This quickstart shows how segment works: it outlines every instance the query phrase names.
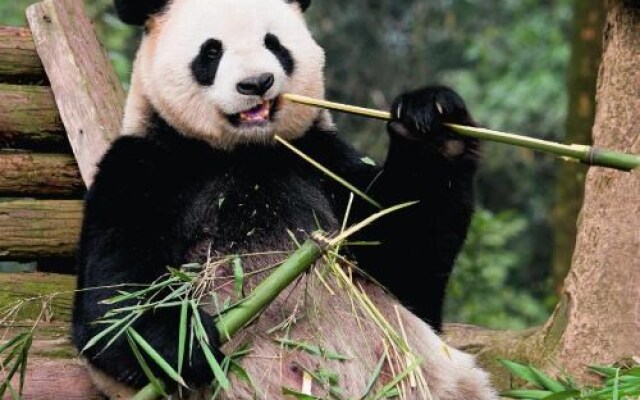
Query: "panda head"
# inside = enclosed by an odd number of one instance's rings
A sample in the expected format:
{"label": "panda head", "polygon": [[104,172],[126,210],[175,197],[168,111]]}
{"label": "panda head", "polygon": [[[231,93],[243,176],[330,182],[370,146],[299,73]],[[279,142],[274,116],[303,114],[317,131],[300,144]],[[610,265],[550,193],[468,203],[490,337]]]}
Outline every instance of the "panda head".
{"label": "panda head", "polygon": [[203,139],[218,147],[230,148],[239,143],[270,142],[274,134],[290,139],[301,136],[316,122],[328,118],[325,114],[311,108],[282,101],[282,93],[294,93],[320,98],[324,97],[324,52],[311,36],[302,14],[311,0],[116,0],[116,8],[121,19],[127,23],[145,26],[145,32],[135,62],[123,128],[124,134],[144,131],[144,124],[155,111],[182,134]]}

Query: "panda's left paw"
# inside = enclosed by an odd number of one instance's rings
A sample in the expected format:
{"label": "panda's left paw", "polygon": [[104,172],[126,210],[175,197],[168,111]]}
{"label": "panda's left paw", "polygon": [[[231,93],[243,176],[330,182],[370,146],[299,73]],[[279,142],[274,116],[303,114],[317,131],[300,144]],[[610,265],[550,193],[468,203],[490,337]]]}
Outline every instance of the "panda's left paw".
{"label": "panda's left paw", "polygon": [[414,141],[422,142],[449,158],[456,158],[466,152],[477,148],[477,140],[459,135],[446,127],[444,123],[452,123],[475,126],[463,100],[456,92],[449,88],[442,86],[432,86],[403,94],[396,98],[391,109],[391,120],[388,126],[390,135],[396,135]]}

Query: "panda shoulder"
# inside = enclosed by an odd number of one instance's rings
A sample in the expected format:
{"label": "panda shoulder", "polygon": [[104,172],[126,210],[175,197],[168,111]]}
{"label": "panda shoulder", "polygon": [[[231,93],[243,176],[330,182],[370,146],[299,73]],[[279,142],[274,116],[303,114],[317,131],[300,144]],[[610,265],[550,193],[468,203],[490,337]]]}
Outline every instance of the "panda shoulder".
{"label": "panda shoulder", "polygon": [[161,176],[163,170],[167,168],[167,151],[160,145],[151,139],[143,137],[123,136],[114,141],[98,165],[98,169],[90,192],[122,193],[124,195],[132,195],[129,191],[139,187],[143,187],[150,184]]}

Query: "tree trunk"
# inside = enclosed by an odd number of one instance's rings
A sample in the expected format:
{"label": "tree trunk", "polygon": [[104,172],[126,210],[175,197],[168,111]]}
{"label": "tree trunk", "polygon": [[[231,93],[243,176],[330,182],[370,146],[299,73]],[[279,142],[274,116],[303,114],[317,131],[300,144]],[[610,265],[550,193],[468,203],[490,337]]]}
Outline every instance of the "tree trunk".
{"label": "tree trunk", "polygon": [[[602,52],[602,32],[606,16],[606,10],[603,2],[597,1],[574,0],[573,32],[571,39],[571,57],[568,69],[568,81],[567,86],[569,98],[565,142],[570,143],[591,144],[591,132],[595,115],[595,99],[597,74]],[[584,198],[584,186],[587,168],[580,164],[562,163],[556,179],[556,191],[552,225],[553,225],[554,239],[552,267],[552,277],[554,286],[559,293],[570,266],[577,233],[577,219]]]}
{"label": "tree trunk", "polygon": [[[579,220],[577,241],[571,269],[566,280],[559,304],[548,322],[540,329],[521,332],[491,332],[462,326],[449,326],[447,335],[453,345],[478,354],[481,362],[492,372],[497,386],[502,389],[509,388],[510,380],[504,369],[496,365],[496,356],[533,363],[555,374],[565,371],[582,381],[594,379],[585,368],[593,364],[611,364],[640,354],[640,170],[629,173],[600,168],[591,168],[587,176],[584,203]],[[603,61],[599,73],[597,89],[597,107],[593,136],[593,145],[640,154],[640,142],[637,129],[640,110],[640,4],[636,1],[610,0],[607,4],[608,14],[604,37]]]}
{"label": "tree trunk", "polygon": [[[586,365],[596,363],[611,363],[628,356],[640,354],[640,171],[625,173],[595,168],[590,170],[587,179],[584,205],[581,212],[578,236],[570,275],[565,282],[563,297],[568,305],[566,315],[555,314],[553,318],[566,318],[567,326],[560,342],[559,359],[571,371],[580,372]],[[640,137],[638,133],[638,117],[640,113],[640,4],[636,1],[610,0],[608,4],[608,17],[605,31],[603,60],[598,81],[597,110],[593,134],[594,145],[640,154]]]}

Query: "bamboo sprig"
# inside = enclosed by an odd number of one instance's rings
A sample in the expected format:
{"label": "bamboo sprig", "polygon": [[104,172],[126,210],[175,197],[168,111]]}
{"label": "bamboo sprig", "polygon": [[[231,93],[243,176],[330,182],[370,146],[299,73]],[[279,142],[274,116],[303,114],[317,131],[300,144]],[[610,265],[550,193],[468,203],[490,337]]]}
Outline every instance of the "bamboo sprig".
{"label": "bamboo sprig", "polygon": [[[445,125],[454,131],[462,135],[526,148],[555,155],[567,161],[578,162],[589,165],[606,167],[626,171],[630,171],[640,166],[640,155],[625,153],[579,144],[563,144],[515,134],[482,128],[446,123]],[[349,105],[292,94],[283,94],[283,98],[295,103],[338,111],[381,120],[390,120],[391,116],[389,112]]]}
{"label": "bamboo sprig", "polygon": [[[339,245],[349,237],[375,221],[393,212],[412,206],[415,202],[401,204],[379,211],[361,222],[346,230],[335,238],[327,238],[319,232],[314,233],[288,258],[273,272],[257,285],[253,290],[243,301],[220,316],[216,322],[216,328],[220,335],[220,343],[224,344],[239,331],[257,317],[280,293],[313,265],[323,254],[327,250]],[[156,400],[161,394],[157,389],[158,382],[147,384],[131,400]],[[161,388],[165,388],[163,383]]]}

